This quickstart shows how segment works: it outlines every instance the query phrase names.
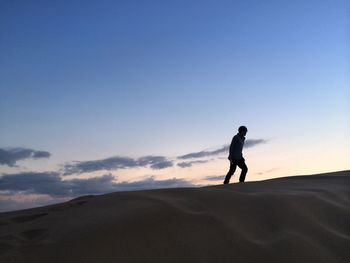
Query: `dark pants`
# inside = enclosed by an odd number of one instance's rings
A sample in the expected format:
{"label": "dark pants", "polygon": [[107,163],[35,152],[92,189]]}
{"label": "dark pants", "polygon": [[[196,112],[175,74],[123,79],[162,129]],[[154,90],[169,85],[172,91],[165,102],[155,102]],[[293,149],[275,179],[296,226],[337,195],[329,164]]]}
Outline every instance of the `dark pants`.
{"label": "dark pants", "polygon": [[232,175],[233,175],[236,169],[237,164],[238,166],[241,170],[241,172],[239,180],[240,182],[244,182],[248,169],[247,165],[245,163],[245,159],[241,159],[239,160],[234,160],[230,161],[230,168],[225,178],[224,183],[224,184],[228,184]]}

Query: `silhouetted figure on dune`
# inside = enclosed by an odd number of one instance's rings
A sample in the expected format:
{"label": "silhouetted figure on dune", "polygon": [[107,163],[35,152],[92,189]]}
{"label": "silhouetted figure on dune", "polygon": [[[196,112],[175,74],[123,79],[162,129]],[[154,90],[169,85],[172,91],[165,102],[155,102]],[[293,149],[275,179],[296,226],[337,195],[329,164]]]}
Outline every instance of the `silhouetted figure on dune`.
{"label": "silhouetted figure on dune", "polygon": [[230,160],[230,168],[225,178],[224,183],[224,184],[228,184],[232,175],[234,174],[237,164],[241,171],[241,172],[239,180],[240,182],[244,182],[248,169],[242,154],[243,146],[244,146],[245,136],[248,130],[245,126],[240,126],[238,130],[238,132],[233,138],[230,146],[228,159]]}

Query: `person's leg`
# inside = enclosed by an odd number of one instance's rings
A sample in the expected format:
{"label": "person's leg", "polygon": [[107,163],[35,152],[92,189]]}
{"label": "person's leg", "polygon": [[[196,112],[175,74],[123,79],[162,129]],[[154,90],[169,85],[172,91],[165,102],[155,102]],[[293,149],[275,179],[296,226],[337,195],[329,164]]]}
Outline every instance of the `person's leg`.
{"label": "person's leg", "polygon": [[241,170],[241,172],[239,180],[240,182],[244,182],[245,180],[245,179],[248,169],[247,165],[245,164],[245,160],[243,159],[241,160],[240,160],[237,164]]}
{"label": "person's leg", "polygon": [[224,183],[224,184],[228,184],[232,175],[233,175],[236,169],[236,163],[235,163],[231,161],[230,162],[230,168],[225,178]]}

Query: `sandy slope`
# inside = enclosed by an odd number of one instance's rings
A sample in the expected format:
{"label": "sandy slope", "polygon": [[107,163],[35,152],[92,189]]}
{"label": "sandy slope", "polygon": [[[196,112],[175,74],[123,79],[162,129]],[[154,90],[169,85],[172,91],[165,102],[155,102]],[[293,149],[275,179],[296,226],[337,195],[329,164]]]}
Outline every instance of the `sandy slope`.
{"label": "sandy slope", "polygon": [[198,188],[183,188],[111,193],[106,195],[81,197],[65,203],[38,208],[4,213],[0,213],[0,262],[96,262],[100,263],[109,262],[236,262],[350,262],[350,170],[320,175],[288,177],[258,182],[240,184],[220,185]]}

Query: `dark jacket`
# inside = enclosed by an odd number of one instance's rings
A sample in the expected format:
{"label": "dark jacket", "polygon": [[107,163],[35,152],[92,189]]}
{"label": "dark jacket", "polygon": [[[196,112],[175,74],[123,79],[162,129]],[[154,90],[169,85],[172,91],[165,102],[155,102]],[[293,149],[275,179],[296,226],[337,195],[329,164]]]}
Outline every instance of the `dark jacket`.
{"label": "dark jacket", "polygon": [[243,159],[242,151],[243,149],[245,138],[244,136],[241,136],[238,132],[233,138],[230,146],[228,159],[230,160],[235,159],[233,160],[238,160]]}

